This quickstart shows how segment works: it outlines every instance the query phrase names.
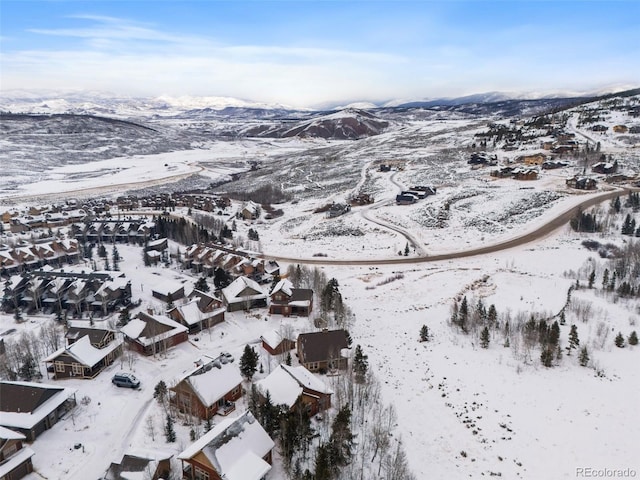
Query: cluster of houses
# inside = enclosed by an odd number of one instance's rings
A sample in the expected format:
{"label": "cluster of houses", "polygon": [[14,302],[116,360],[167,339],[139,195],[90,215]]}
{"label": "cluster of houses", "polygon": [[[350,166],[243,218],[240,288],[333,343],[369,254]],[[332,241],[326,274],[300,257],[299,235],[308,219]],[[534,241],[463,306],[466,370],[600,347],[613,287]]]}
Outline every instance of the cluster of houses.
{"label": "cluster of houses", "polygon": [[41,239],[34,242],[20,241],[14,247],[0,246],[0,277],[6,277],[12,274],[26,271],[48,265],[52,265],[59,266],[63,264],[72,264],[76,262],[80,256],[79,243],[73,239],[57,239],[50,238],[46,239]]}
{"label": "cluster of houses", "polygon": [[418,185],[412,187],[408,190],[403,191],[396,196],[396,205],[410,205],[431,195],[436,195],[436,188],[432,186],[422,186]]}
{"label": "cluster of houses", "polygon": [[132,243],[141,244],[150,237],[155,222],[145,219],[133,218],[129,218],[124,220],[118,220],[104,219],[72,224],[70,227],[70,236],[83,243],[89,242],[92,243]]}
{"label": "cluster of houses", "polygon": [[269,282],[273,275],[279,274],[279,268],[278,262],[255,258],[251,252],[238,248],[233,248],[223,244],[212,243],[208,244],[193,244],[185,250],[182,265],[184,269],[190,269],[194,273],[201,273],[207,276],[212,276],[218,267],[234,275],[243,275],[260,283]]}
{"label": "cluster of houses", "polygon": [[223,210],[231,205],[231,201],[228,197],[224,197],[200,193],[169,193],[165,194],[158,194],[146,196],[141,196],[131,195],[116,197],[115,204],[119,210],[125,211],[143,208],[147,209],[162,210],[178,207],[192,208],[209,212],[217,210]]}
{"label": "cluster of houses", "polygon": [[69,272],[44,268],[40,270],[10,276],[4,285],[2,301],[2,310],[12,312],[18,309],[28,313],[41,311],[50,313],[66,311],[74,315],[80,315],[85,312],[101,316],[107,315],[131,303],[131,283],[124,275],[118,272],[107,273],[103,272]]}
{"label": "cluster of houses", "polygon": [[[206,422],[216,416],[223,417],[214,427],[180,453],[177,458],[181,461],[182,478],[195,480],[205,478],[224,478],[241,480],[261,480],[271,469],[274,442],[249,410],[233,418],[227,416],[236,410],[238,401],[244,394],[240,369],[230,354],[223,353],[215,357],[204,355],[169,390],[169,403],[183,414]],[[268,331],[261,338],[263,348],[271,355],[279,355],[297,348],[300,366],[279,365],[264,378],[256,382],[257,392],[265,400],[268,396],[274,405],[280,405],[289,410],[302,407],[311,417],[330,408],[333,391],[312,371],[346,368],[351,339],[345,330],[323,331],[299,334],[297,342],[276,331]],[[32,458],[35,452],[24,444],[34,442],[41,433],[51,428],[76,406],[76,389],[38,383],[2,381],[0,385],[0,479],[17,480],[33,471]],[[93,378],[122,352],[122,342],[115,337],[115,332],[103,329],[71,327],[66,334],[67,345],[45,359],[52,378]],[[106,480],[132,478],[144,474],[153,479],[164,478],[170,473],[172,455],[155,451],[129,451],[119,461],[111,464],[102,478]]]}

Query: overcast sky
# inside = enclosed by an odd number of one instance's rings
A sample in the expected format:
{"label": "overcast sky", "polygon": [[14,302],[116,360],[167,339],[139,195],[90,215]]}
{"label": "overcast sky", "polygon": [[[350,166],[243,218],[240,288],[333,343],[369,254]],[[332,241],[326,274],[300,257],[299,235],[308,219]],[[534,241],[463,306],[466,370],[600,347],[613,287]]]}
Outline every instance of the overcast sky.
{"label": "overcast sky", "polygon": [[303,107],[360,101],[410,100],[496,91],[512,92],[583,91],[616,85],[640,86],[640,1],[451,1],[320,1],[302,0],[294,2],[201,0],[197,1],[66,1],[2,0],[0,4],[1,43],[0,47],[1,89],[75,89],[109,91],[120,95],[144,96],[169,95],[224,96]]}

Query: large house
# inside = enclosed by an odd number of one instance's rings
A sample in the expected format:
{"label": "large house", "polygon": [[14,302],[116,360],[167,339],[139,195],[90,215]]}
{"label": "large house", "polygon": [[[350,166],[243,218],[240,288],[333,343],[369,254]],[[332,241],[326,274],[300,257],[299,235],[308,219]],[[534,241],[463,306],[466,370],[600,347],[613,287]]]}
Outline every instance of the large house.
{"label": "large house", "polygon": [[258,283],[246,277],[238,277],[230,284],[221,290],[224,303],[229,312],[243,310],[248,310],[252,308],[267,307],[267,295]]}
{"label": "large house", "polygon": [[24,447],[22,443],[25,438],[23,434],[14,431],[0,426],[0,479],[5,480],[18,480],[24,477],[33,471],[33,467],[31,459],[35,452],[30,447]]}
{"label": "large house", "polygon": [[152,355],[163,352],[172,347],[188,340],[188,328],[175,321],[168,317],[160,315],[153,316],[141,311],[137,316],[120,329],[125,337],[125,341],[141,354],[148,355]]}
{"label": "large house", "polygon": [[297,351],[300,364],[312,371],[325,371],[335,369],[345,369],[347,366],[347,357],[344,351],[350,347],[349,336],[347,330],[324,330],[319,332],[299,334],[297,341]]}
{"label": "large house", "polygon": [[31,382],[20,382],[2,381],[0,385],[0,426],[22,433],[25,437],[26,441],[31,442],[40,434],[46,430],[51,428],[76,404],[75,395],[76,390]]}
{"label": "large house", "polygon": [[270,296],[271,300],[269,310],[269,314],[280,314],[286,316],[294,315],[299,316],[309,316],[313,307],[313,290],[309,289],[304,289],[294,288],[292,283],[287,279],[281,279],[275,286],[271,292]]}
{"label": "large house", "polygon": [[290,411],[299,403],[305,408],[310,416],[314,415],[331,407],[331,400],[332,390],[305,368],[301,366],[295,367],[281,365],[265,378],[255,383],[261,396],[266,396],[268,391],[271,400],[274,405],[285,405]]}
{"label": "large house", "polygon": [[235,410],[235,401],[242,396],[242,379],[239,369],[228,356],[222,355],[216,358],[206,357],[198,362],[197,366],[180,380],[175,387],[170,388],[171,393],[170,402],[183,412],[208,420],[216,414],[227,415]]}
{"label": "large house", "polygon": [[183,468],[183,479],[190,480],[262,480],[271,469],[272,457],[272,451],[275,444],[251,413],[248,411],[239,417],[225,419],[182,452],[178,457],[182,462]]}
{"label": "large house", "polygon": [[103,369],[112,364],[122,352],[122,339],[114,339],[114,332],[106,330],[97,330],[93,340],[91,334],[84,334],[79,339],[71,341],[68,337],[69,344],[50,355],[43,360],[48,365],[47,372],[53,372],[53,379],[70,378],[83,378],[88,379],[95,378]]}

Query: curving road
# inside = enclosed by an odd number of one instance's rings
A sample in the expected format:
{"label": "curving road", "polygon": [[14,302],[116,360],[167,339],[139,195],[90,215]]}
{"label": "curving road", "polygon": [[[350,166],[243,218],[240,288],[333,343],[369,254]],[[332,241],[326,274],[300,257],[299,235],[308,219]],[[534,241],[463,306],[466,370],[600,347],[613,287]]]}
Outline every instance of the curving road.
{"label": "curving road", "polygon": [[591,196],[578,204],[566,210],[535,229],[524,234],[492,244],[460,251],[433,255],[422,254],[417,257],[405,257],[382,259],[329,259],[325,257],[313,258],[298,258],[275,255],[263,254],[259,257],[290,263],[294,263],[318,265],[378,265],[411,264],[431,262],[462,258],[492,253],[523,245],[544,237],[566,224],[578,212],[620,195],[631,190],[627,188],[623,188]]}

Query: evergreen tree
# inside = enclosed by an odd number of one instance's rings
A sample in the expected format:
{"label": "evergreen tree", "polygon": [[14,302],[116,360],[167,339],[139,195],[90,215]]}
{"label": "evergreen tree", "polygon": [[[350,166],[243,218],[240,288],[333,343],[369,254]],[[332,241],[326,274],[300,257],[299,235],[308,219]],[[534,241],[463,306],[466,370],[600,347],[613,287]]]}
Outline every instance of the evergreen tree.
{"label": "evergreen tree", "polygon": [[586,346],[583,346],[580,352],[579,357],[579,364],[585,368],[588,364],[589,360],[589,356],[588,351]]}
{"label": "evergreen tree", "polygon": [[202,292],[208,292],[210,289],[205,276],[201,276],[197,281],[194,286],[194,288]]}
{"label": "evergreen tree", "polygon": [[420,342],[425,342],[429,340],[429,330],[427,326],[428,325],[423,325],[420,330]]}
{"label": "evergreen tree", "polygon": [[30,352],[26,352],[26,353],[22,358],[22,362],[18,370],[18,374],[20,378],[27,381],[31,381],[41,377],[41,373],[35,360]]}
{"label": "evergreen tree", "polygon": [[624,348],[625,344],[625,340],[621,332],[619,332],[615,339],[615,345],[619,348]]}
{"label": "evergreen tree", "polygon": [[247,380],[251,381],[253,377],[257,370],[259,355],[253,348],[248,345],[246,345],[243,353],[240,359],[240,370],[242,374]]}
{"label": "evergreen tree", "polygon": [[162,380],[161,380],[155,385],[154,389],[153,398],[157,400],[159,404],[163,404],[167,396],[167,387],[166,383]]}
{"label": "evergreen tree", "polygon": [[564,325],[566,324],[566,320],[565,316],[564,309],[560,312],[560,325]]}
{"label": "evergreen tree", "polygon": [[613,206],[616,213],[620,213],[621,209],[621,203],[620,198],[621,197],[617,196],[614,201]]}
{"label": "evergreen tree", "polygon": [[628,344],[634,346],[638,344],[638,337],[636,331],[632,331],[628,339]]}
{"label": "evergreen tree", "polygon": [[355,381],[358,383],[364,383],[366,375],[368,368],[368,356],[364,354],[360,345],[356,345],[353,361],[353,369],[355,377]]}
{"label": "evergreen tree", "polygon": [[459,308],[458,317],[458,325],[464,333],[467,333],[467,324],[469,312],[468,309],[468,305],[466,296],[464,296]]}
{"label": "evergreen tree", "polygon": [[480,339],[480,344],[482,348],[486,349],[489,347],[490,339],[490,335],[488,327],[485,326],[481,332]]}
{"label": "evergreen tree", "polygon": [[557,321],[556,322],[555,320],[550,329],[547,340],[548,344],[553,347],[557,347],[559,344],[560,330],[559,325]]}
{"label": "evergreen tree", "polygon": [[553,366],[552,365],[553,360],[554,356],[554,353],[552,349],[548,346],[544,347],[541,353],[541,361],[544,366],[548,368]]}
{"label": "evergreen tree", "polygon": [[287,354],[286,358],[285,363],[287,366],[291,366],[292,359],[291,354],[290,352],[287,352]]}
{"label": "evergreen tree", "polygon": [[497,312],[496,308],[494,304],[490,304],[487,314],[487,320],[489,324],[490,328],[491,327],[497,324]]}
{"label": "evergreen tree", "polygon": [[212,429],[213,425],[210,417],[209,417],[205,419],[204,430],[205,433],[209,432]]}
{"label": "evergreen tree", "polygon": [[172,443],[176,441],[176,433],[174,427],[174,422],[172,418],[169,414],[166,415],[165,434],[166,440],[168,443]]}
{"label": "evergreen tree", "polygon": [[318,448],[316,452],[315,469],[314,480],[330,480],[334,478],[334,475],[331,467],[330,450],[330,444],[321,444]]}
{"label": "evergreen tree", "polygon": [[264,399],[260,404],[259,409],[259,417],[260,423],[270,437],[273,437],[278,429],[280,422],[280,410],[278,406],[274,405],[269,391],[267,391]]}
{"label": "evergreen tree", "polygon": [[217,266],[214,271],[214,279],[213,281],[216,288],[220,289],[224,288],[230,284],[232,280],[227,272],[223,269]]}
{"label": "evergreen tree", "polygon": [[353,444],[353,435],[351,431],[351,411],[348,405],[344,405],[339,411],[332,424],[332,432],[329,440],[330,448],[330,463],[334,466],[341,466],[347,464],[351,456]]}
{"label": "evergreen tree", "polygon": [[577,349],[580,344],[578,336],[578,333],[577,328],[575,324],[572,324],[570,329],[569,338],[569,346],[567,347],[568,353],[569,356],[570,354],[572,349]]}
{"label": "evergreen tree", "polygon": [[119,318],[119,322],[120,326],[123,326],[127,324],[130,320],[130,313],[128,308],[123,308],[120,312]]}
{"label": "evergreen tree", "polygon": [[589,276],[588,283],[588,288],[591,289],[593,288],[596,276],[595,271],[593,269]]}
{"label": "evergreen tree", "polygon": [[409,248],[408,241],[405,246],[404,252],[404,256],[408,256],[409,254]]}
{"label": "evergreen tree", "polygon": [[602,289],[607,289],[609,281],[609,270],[607,269],[605,269],[603,275],[602,285]]}

